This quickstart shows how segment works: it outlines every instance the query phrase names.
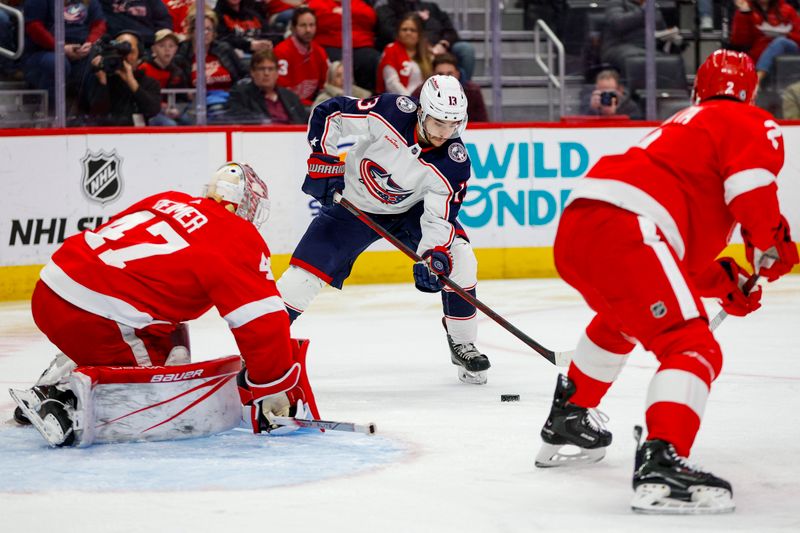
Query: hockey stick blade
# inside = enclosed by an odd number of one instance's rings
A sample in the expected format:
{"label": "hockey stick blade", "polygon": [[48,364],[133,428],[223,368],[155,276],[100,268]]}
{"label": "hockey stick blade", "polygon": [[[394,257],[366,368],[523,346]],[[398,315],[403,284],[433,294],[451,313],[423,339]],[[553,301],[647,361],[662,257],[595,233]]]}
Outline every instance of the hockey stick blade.
{"label": "hockey stick blade", "polygon": [[[569,352],[555,352],[545,347],[514,326],[504,318],[453,281],[448,276],[440,275],[439,280],[466,301],[470,303],[509,332],[551,363],[557,366],[566,366],[570,363],[559,364],[559,359],[563,363],[565,356],[569,358]],[[422,258],[397,238],[375,222],[372,218],[337,192],[334,196],[334,201],[349,211],[366,225],[415,262],[422,262]]]}
{"label": "hockey stick blade", "polygon": [[347,422],[330,421],[311,419],[303,419],[291,417],[285,417],[275,416],[270,419],[275,424],[281,426],[295,426],[304,428],[321,429],[333,431],[339,431],[361,433],[368,435],[373,435],[377,432],[375,423],[362,424],[358,424]]}

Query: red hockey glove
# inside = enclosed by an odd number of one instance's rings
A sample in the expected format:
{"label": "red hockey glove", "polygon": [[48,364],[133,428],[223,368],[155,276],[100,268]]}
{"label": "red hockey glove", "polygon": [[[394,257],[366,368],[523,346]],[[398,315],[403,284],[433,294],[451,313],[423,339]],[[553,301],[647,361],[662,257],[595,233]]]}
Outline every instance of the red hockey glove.
{"label": "red hockey glove", "polygon": [[329,206],[333,204],[333,197],[335,192],[340,192],[344,190],[344,184],[345,162],[340,160],[337,156],[320,153],[312,153],[308,160],[308,172],[302,186],[302,191],[318,200],[324,206]]}
{"label": "red hockey glove", "polygon": [[292,355],[294,363],[284,375],[271,383],[257,384],[250,381],[246,368],[242,369],[237,378],[240,399],[245,408],[254,433],[266,432],[274,434],[281,434],[295,431],[297,426],[279,426],[271,422],[272,416],[287,416],[303,418],[320,418],[312,389],[308,380],[305,363],[308,340],[291,339]]}
{"label": "red hockey glove", "polygon": [[729,257],[722,257],[713,263],[696,281],[701,295],[719,299],[723,309],[730,315],[737,316],[744,316],[760,308],[760,300],[762,295],[761,287],[756,284],[747,295],[743,291],[743,287],[750,276],[746,270]]}
{"label": "red hockey glove", "polygon": [[759,274],[771,282],[790,272],[793,266],[800,262],[796,244],[792,241],[788,223],[784,216],[781,216],[778,226],[773,231],[774,245],[763,252],[752,244],[750,233],[743,226],[741,232],[744,241],[747,260],[751,263]]}
{"label": "red hockey glove", "polygon": [[423,261],[416,263],[413,268],[415,283],[416,288],[423,292],[438,292],[442,290],[443,284],[439,277],[441,275],[447,276],[451,273],[453,260],[449,250],[446,247],[438,246],[424,252],[422,256]]}

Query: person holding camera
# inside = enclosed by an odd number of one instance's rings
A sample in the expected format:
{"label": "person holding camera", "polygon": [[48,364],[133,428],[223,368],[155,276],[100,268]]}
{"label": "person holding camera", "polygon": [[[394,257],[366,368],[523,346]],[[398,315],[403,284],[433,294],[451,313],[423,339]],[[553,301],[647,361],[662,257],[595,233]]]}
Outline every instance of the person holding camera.
{"label": "person holding camera", "polygon": [[160,99],[160,85],[156,80],[137,69],[140,55],[140,38],[133,30],[123,30],[111,41],[104,42],[100,47],[100,51],[91,61],[97,82],[90,96],[90,111],[92,121],[100,125],[114,125],[118,126],[145,125],[145,120],[158,114],[161,108]]}
{"label": "person holding camera", "polygon": [[[106,22],[98,0],[64,0],[64,30],[65,76],[67,83],[67,97],[74,97],[78,95],[89,77],[89,55],[93,45],[106,31]],[[55,75],[54,0],[26,0],[23,9],[26,35],[25,52],[22,61],[25,80],[32,88],[46,90],[50,107],[54,107]]]}
{"label": "person holding camera", "polygon": [[597,75],[594,88],[588,101],[588,105],[584,104],[581,115],[610,116],[627,116],[633,120],[642,120],[641,111],[637,104],[629,98],[619,80],[619,74],[614,70],[608,69],[602,71]]}

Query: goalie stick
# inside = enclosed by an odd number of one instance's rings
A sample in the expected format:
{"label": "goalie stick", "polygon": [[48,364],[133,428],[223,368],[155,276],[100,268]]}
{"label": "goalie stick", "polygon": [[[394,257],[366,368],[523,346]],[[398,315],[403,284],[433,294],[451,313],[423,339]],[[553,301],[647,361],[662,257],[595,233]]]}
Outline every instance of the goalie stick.
{"label": "goalie stick", "polygon": [[[517,328],[485,304],[472,295],[445,275],[438,275],[441,281],[465,300],[479,309],[486,315],[527,345],[551,363],[557,366],[568,366],[573,352],[555,352],[545,347]],[[407,256],[416,262],[420,262],[424,260],[401,241],[389,233],[359,208],[343,197],[337,192],[334,196],[334,201],[344,207],[379,235],[388,241]]]}
{"label": "goalie stick", "polygon": [[289,417],[274,416],[270,418],[271,423],[281,426],[295,426],[304,428],[308,428],[361,433],[368,435],[375,435],[377,426],[373,423],[364,424],[364,425],[347,422],[329,421],[313,419],[304,419]]}

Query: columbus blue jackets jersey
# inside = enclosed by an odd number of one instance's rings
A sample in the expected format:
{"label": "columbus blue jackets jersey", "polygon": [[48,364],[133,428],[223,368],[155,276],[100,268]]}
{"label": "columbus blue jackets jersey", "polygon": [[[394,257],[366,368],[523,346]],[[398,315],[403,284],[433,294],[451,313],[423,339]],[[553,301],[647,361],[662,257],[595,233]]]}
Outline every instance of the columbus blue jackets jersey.
{"label": "columbus blue jackets jersey", "polygon": [[335,97],[315,107],[309,122],[308,141],[313,151],[336,155],[339,139],[350,135],[357,140],[346,156],[344,197],[368,214],[402,214],[419,202],[425,202],[421,221],[422,236],[417,252],[421,253],[436,246],[449,246],[456,235],[456,218],[467,189],[467,182],[470,176],[470,161],[466,150],[460,138],[450,139],[442,147],[420,147],[416,128],[418,101],[410,97],[392,94],[385,94],[361,100],[347,97]]}

